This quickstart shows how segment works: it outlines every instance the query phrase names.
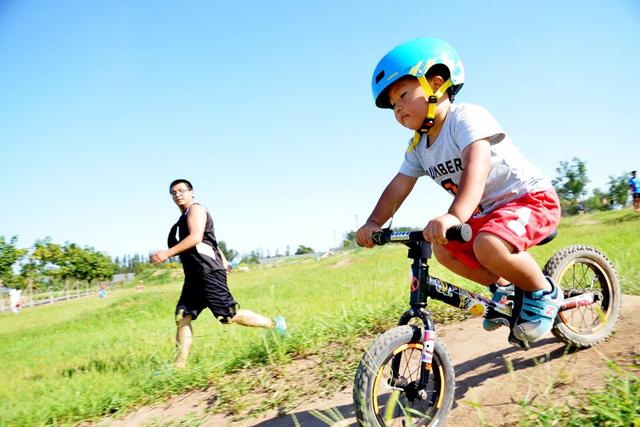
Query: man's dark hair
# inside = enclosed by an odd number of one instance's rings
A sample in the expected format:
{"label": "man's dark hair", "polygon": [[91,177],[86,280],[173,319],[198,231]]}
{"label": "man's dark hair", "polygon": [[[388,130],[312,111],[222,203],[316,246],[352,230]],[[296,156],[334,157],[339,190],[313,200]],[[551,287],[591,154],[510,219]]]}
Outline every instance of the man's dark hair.
{"label": "man's dark hair", "polygon": [[193,187],[189,180],[183,179],[177,179],[173,181],[172,181],[169,187],[170,192],[173,187],[174,186],[180,183],[185,183],[189,190],[193,190]]}
{"label": "man's dark hair", "polygon": [[632,175],[636,175],[636,171],[634,169],[631,173]]}

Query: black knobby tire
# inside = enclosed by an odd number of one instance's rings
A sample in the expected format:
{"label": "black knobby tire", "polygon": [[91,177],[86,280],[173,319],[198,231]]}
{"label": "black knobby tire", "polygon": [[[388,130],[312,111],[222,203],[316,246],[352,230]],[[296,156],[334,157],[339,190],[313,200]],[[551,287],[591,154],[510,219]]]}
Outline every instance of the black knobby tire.
{"label": "black knobby tire", "polygon": [[552,332],[557,338],[566,343],[581,348],[586,348],[596,345],[608,337],[613,331],[619,315],[621,300],[621,290],[614,267],[607,257],[595,248],[581,245],[575,245],[559,250],[549,259],[544,268],[545,275],[552,277],[566,295],[588,292],[599,292],[603,298],[593,304],[568,310],[561,311],[556,319]]}
{"label": "black knobby tire", "polygon": [[[412,393],[409,385],[418,378],[423,343],[413,339],[421,334],[416,332],[417,326],[406,325],[391,329],[379,336],[364,355],[355,377],[353,394],[355,411],[358,422],[365,426],[409,425],[422,426],[438,426],[443,425],[454,399],[455,376],[452,362],[443,345],[436,341],[434,349],[431,372],[427,386],[427,399],[421,399]],[[395,387],[390,386],[394,358],[399,365],[398,374],[394,383]]]}

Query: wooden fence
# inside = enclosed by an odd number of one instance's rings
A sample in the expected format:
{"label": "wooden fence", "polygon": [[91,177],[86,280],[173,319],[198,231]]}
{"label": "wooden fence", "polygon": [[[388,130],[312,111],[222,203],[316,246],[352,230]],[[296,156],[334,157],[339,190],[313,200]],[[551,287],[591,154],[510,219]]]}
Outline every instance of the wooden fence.
{"label": "wooden fence", "polygon": [[[46,291],[34,291],[33,287],[30,282],[27,287],[22,293],[20,301],[22,309],[41,305],[48,304],[75,299],[91,295],[97,294],[102,286],[109,288],[109,282],[98,282],[91,284],[87,282],[71,282],[68,280],[64,282],[64,288],[60,289],[54,289],[51,287]],[[10,297],[8,293],[0,293],[0,312],[10,311]]]}

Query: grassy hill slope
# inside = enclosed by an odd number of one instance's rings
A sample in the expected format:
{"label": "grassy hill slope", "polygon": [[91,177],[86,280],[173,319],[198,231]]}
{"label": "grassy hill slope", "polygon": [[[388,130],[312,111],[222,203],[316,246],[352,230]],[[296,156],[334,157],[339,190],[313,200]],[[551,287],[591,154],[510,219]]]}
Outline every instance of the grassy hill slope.
{"label": "grassy hill slope", "polygon": [[[213,385],[219,392],[219,404],[227,410],[239,410],[243,403],[238,397],[252,392],[255,387],[268,388],[268,384],[256,384],[267,379],[243,377],[239,370],[254,367],[280,366],[295,358],[316,354],[326,356],[327,383],[338,387],[351,381],[361,350],[348,345],[359,337],[372,335],[394,324],[408,304],[409,263],[404,247],[389,245],[381,248],[345,251],[321,260],[306,259],[230,274],[230,287],[241,306],[271,316],[284,315],[290,327],[290,336],[284,341],[270,331],[220,325],[207,311],[194,324],[194,347],[189,367],[181,371],[173,370],[174,344],[173,310],[182,282],[157,276],[156,284],[148,281],[145,291],[137,294],[133,288],[114,291],[105,300],[94,297],[26,310],[19,314],[0,314],[0,425],[72,424],[159,400],[191,389]],[[541,265],[557,249],[572,244],[585,244],[598,247],[612,260],[618,271],[624,293],[640,295],[640,268],[636,258],[640,251],[640,216],[627,209],[622,211],[605,212],[564,219],[557,238],[550,244],[530,250]],[[454,321],[464,314],[436,302],[430,305],[438,322]],[[480,288],[447,272],[434,261],[432,275],[474,290]],[[274,407],[285,403],[300,391],[277,393],[263,405]],[[346,366],[332,358],[337,352],[350,363]],[[332,364],[342,364],[334,370]]]}

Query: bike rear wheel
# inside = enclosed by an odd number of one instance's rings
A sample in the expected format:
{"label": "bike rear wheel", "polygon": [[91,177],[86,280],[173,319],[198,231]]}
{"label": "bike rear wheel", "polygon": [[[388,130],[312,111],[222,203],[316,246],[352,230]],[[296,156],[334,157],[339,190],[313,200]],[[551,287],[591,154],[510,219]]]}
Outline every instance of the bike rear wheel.
{"label": "bike rear wheel", "polygon": [[432,365],[425,390],[419,390],[418,382],[422,368],[421,360],[423,343],[412,341],[413,337],[421,335],[415,333],[416,326],[407,326],[395,327],[379,336],[370,347],[362,359],[355,378],[353,395],[356,416],[360,425],[371,426],[436,426],[443,425],[454,399],[455,376],[452,362],[444,347],[437,340],[435,344]]}
{"label": "bike rear wheel", "polygon": [[598,296],[598,300],[592,304],[559,312],[554,325],[552,332],[557,338],[566,343],[581,348],[586,348],[596,345],[608,337],[613,331],[619,315],[621,300],[621,290],[614,267],[607,257],[595,248],[581,245],[575,245],[560,250],[553,255],[545,265],[544,270],[545,275],[552,277],[557,285],[564,291],[565,296],[572,296],[594,291]]}

